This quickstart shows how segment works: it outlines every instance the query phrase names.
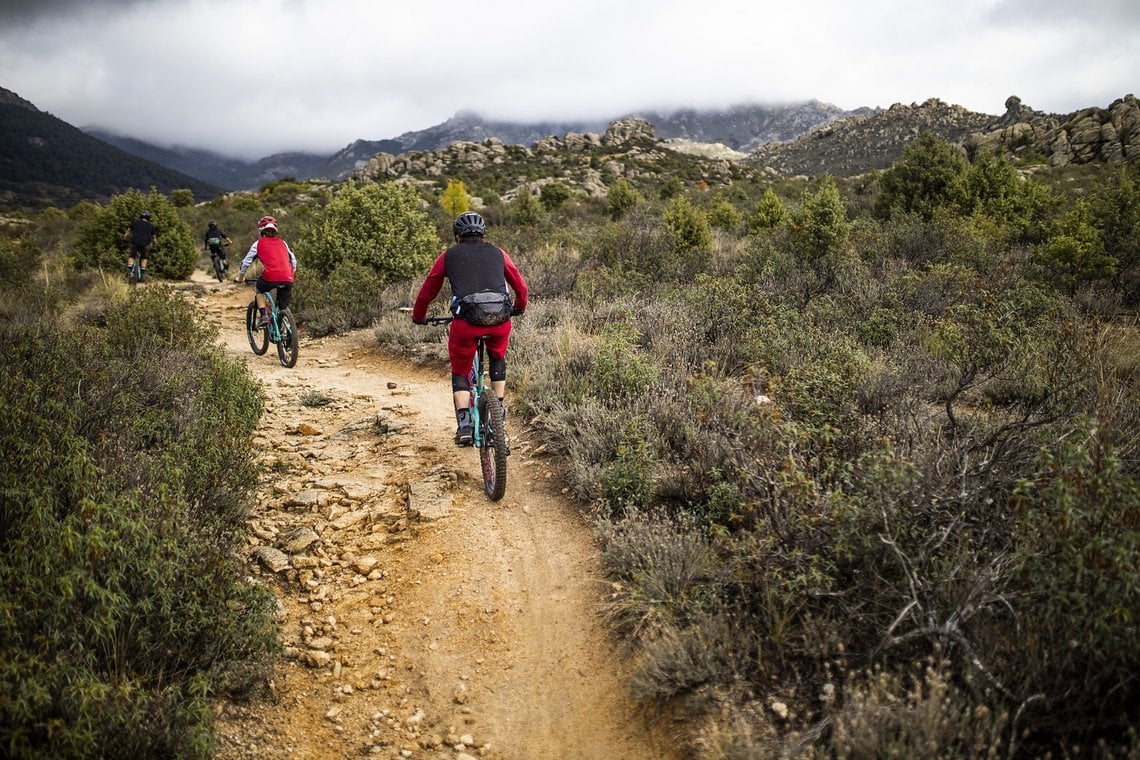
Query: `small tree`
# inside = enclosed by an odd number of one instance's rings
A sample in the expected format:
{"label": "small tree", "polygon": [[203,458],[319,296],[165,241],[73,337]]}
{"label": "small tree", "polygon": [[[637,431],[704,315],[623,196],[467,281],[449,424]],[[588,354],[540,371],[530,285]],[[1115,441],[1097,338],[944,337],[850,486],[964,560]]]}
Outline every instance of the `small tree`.
{"label": "small tree", "polygon": [[1090,208],[1095,224],[1101,233],[1105,251],[1117,259],[1118,264],[1113,284],[1123,292],[1126,303],[1133,305],[1140,302],[1140,171],[1134,166],[1121,168],[1095,191],[1090,202]]}
{"label": "small tree", "polygon": [[430,265],[440,245],[437,232],[420,207],[419,198],[412,188],[388,182],[345,187],[306,227],[297,246],[297,253],[302,265],[312,266],[321,276],[328,276],[341,262],[356,262],[371,267],[385,283],[413,277]]}
{"label": "small tree", "polygon": [[544,184],[540,191],[539,199],[542,205],[547,211],[551,211],[559,207],[572,197],[573,193],[569,186],[562,182],[557,181]]}
{"label": "small tree", "polygon": [[619,220],[635,207],[644,201],[643,199],[627,180],[623,178],[616,181],[608,192],[606,201],[609,214],[614,221]]}
{"label": "small tree", "polygon": [[1116,270],[1117,260],[1105,253],[1103,240],[1099,231],[1093,224],[1092,212],[1087,202],[1081,198],[1065,216],[1054,225],[1049,240],[1035,251],[1037,259],[1071,295],[1075,295],[1076,289],[1081,283],[1112,276]]}
{"label": "small tree", "polygon": [[956,201],[965,215],[980,212],[1000,222],[1014,239],[1024,239],[1031,228],[1038,223],[1053,200],[1052,190],[1042,183],[1031,179],[1022,179],[1010,162],[1002,157],[985,152],[978,157],[961,178],[961,195]]}
{"label": "small tree", "polygon": [[513,224],[519,226],[530,226],[536,224],[543,218],[544,212],[543,204],[524,187],[510,203],[507,210],[508,220]]}
{"label": "small tree", "polygon": [[714,199],[709,208],[708,217],[710,225],[716,228],[727,231],[737,231],[742,223],[742,216],[732,203],[726,198],[722,196]]}
{"label": "small tree", "polygon": [[685,196],[679,196],[670,201],[663,215],[662,225],[680,267],[679,275],[691,275],[706,268],[711,258],[713,240],[707,215],[701,209],[694,207]]}
{"label": "small tree", "polygon": [[177,189],[172,191],[171,196],[171,204],[178,208],[188,208],[194,205],[194,198],[192,190],[188,189]]}
{"label": "small tree", "polygon": [[467,191],[464,184],[461,180],[451,179],[442,195],[440,202],[445,211],[453,218],[471,209],[471,197]]}
{"label": "small tree", "polygon": [[969,167],[965,157],[954,145],[926,131],[918,140],[906,146],[903,158],[889,169],[883,172],[881,179],[882,192],[875,209],[881,217],[888,218],[896,208],[906,212],[914,212],[929,222],[937,208],[955,204],[962,196],[962,180]]}
{"label": "small tree", "polygon": [[756,234],[763,230],[770,229],[784,223],[788,218],[788,212],[772,188],[768,186],[752,214],[747,221],[748,233]]}
{"label": "small tree", "polygon": [[832,178],[824,177],[815,193],[805,193],[801,208],[795,219],[794,236],[799,251],[809,263],[815,263],[841,252],[846,244],[850,234],[851,226],[846,217],[846,207]]}
{"label": "small tree", "polygon": [[678,177],[672,176],[660,187],[659,195],[662,200],[669,200],[681,194],[684,190],[684,186],[682,182]]}

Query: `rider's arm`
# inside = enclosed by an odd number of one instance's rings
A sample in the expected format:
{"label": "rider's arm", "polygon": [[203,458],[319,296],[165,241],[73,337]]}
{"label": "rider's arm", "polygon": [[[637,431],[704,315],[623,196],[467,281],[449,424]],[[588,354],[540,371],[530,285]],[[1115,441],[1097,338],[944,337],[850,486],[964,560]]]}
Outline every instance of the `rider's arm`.
{"label": "rider's arm", "polygon": [[240,264],[239,271],[239,275],[243,277],[247,270],[252,264],[257,255],[257,247],[258,241],[255,240]]}
{"label": "rider's arm", "polygon": [[528,299],[528,288],[524,279],[509,255],[504,250],[504,272],[507,282],[516,295],[513,307],[519,312],[526,310]]}
{"label": "rider's arm", "polygon": [[413,309],[412,317],[413,321],[420,322],[425,318],[429,305],[441,289],[445,278],[444,253],[441,253],[433,264],[417,296]]}
{"label": "rider's arm", "polygon": [[298,265],[296,257],[286,242],[285,247],[289,255],[290,264],[292,269],[295,274]]}

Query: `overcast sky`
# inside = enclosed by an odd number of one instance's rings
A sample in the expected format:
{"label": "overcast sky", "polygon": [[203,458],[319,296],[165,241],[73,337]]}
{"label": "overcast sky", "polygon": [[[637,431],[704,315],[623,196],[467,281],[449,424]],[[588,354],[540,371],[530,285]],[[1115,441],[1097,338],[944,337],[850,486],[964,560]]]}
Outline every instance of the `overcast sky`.
{"label": "overcast sky", "polygon": [[611,117],[643,108],[722,107],[744,103],[774,104],[816,99],[847,109],[921,102],[933,96],[983,113],[1000,114],[1010,94],[1036,109],[1059,114],[1101,105],[1140,89],[1140,0],[582,0],[490,0],[462,3],[451,0],[0,0],[0,85],[76,127],[95,125],[164,146],[184,145],[252,159],[291,149],[331,153],[358,139],[377,140],[432,126],[465,109],[490,118],[528,121]]}

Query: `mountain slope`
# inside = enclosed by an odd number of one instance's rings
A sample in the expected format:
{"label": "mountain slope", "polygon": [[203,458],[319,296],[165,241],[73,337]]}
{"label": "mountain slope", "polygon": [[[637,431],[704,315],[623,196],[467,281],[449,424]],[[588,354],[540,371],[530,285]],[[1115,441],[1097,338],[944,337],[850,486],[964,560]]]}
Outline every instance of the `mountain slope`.
{"label": "mountain slope", "polygon": [[739,151],[748,151],[771,140],[789,140],[808,130],[851,113],[829,104],[815,100],[777,106],[739,105],[727,109],[655,111],[609,119],[527,122],[492,120],[470,111],[460,111],[446,121],[423,130],[408,131],[394,138],[379,140],[357,140],[328,157],[309,153],[273,154],[253,163],[223,157],[209,152],[177,148],[166,149],[90,127],[86,131],[124,150],[232,190],[253,189],[280,178],[345,180],[378,154],[445,150],[454,142],[481,143],[493,137],[507,145],[529,146],[549,136],[561,137],[569,133],[604,133],[610,123],[627,117],[641,118],[651,123],[661,139],[677,138],[700,143],[720,143]]}
{"label": "mountain slope", "polygon": [[951,142],[959,143],[993,123],[997,117],[970,111],[960,106],[947,104],[937,99],[930,99],[920,105],[895,104],[886,110],[869,114],[848,116],[806,132],[793,141],[784,143],[771,143],[756,150],[745,160],[748,164],[767,167],[783,175],[821,175],[848,176],[887,168],[902,157],[905,146],[926,131]]}
{"label": "mountain slope", "polygon": [[81,200],[102,201],[133,187],[145,191],[152,187],[166,194],[176,189],[190,189],[197,198],[211,197],[221,190],[215,185],[183,174],[110,145],[37,108],[11,91],[0,88],[0,204],[9,207],[69,206]]}
{"label": "mountain slope", "polygon": [[962,147],[970,158],[985,150],[1056,166],[1068,164],[1140,162],[1140,104],[1133,95],[1126,95],[1104,108],[1088,107],[1067,115],[1045,114],[1023,105],[1019,97],[1011,96],[1005,101],[1006,112],[999,117],[976,112],[932,98],[919,105],[895,104],[885,111],[845,117],[804,133],[791,142],[762,145],[745,159],[746,164],[765,168],[784,175],[816,175],[850,176],[887,168],[902,157],[906,145],[926,131]]}

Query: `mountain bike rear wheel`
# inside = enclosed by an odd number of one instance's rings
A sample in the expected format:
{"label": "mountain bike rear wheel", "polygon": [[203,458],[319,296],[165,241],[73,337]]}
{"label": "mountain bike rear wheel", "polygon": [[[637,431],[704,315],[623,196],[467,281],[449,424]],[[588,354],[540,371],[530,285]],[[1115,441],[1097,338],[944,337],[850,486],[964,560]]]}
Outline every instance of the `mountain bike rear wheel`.
{"label": "mountain bike rear wheel", "polygon": [[258,355],[262,355],[266,353],[269,341],[268,328],[264,327],[260,328],[256,327],[259,310],[255,300],[248,305],[246,315],[246,323],[247,335],[250,346],[254,353]]}
{"label": "mountain bike rear wheel", "polygon": [[212,255],[213,268],[218,281],[223,282],[224,278],[223,260],[218,255]]}
{"label": "mountain bike rear wheel", "polygon": [[479,397],[479,411],[481,434],[480,460],[485,492],[490,500],[497,501],[503,497],[506,489],[508,445],[502,406],[495,394],[488,389]]}
{"label": "mountain bike rear wheel", "polygon": [[298,339],[296,327],[290,311],[287,309],[279,313],[279,323],[280,339],[277,343],[277,350],[280,362],[284,367],[291,368],[296,364],[298,356]]}

